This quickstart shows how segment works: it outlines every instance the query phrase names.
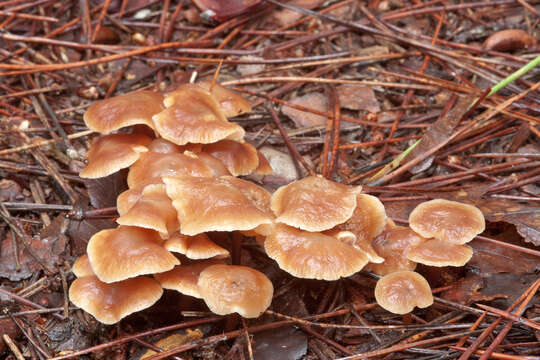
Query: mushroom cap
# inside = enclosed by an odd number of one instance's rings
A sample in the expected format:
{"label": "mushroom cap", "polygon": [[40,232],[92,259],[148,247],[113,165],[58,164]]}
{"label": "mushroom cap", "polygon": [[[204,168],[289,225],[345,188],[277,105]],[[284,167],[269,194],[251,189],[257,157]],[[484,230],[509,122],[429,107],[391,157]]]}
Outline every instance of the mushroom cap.
{"label": "mushroom cap", "polygon": [[146,274],[152,274],[167,271],[180,263],[178,259],[163,247],[163,242],[156,231],[133,226],[120,226],[115,229],[107,229],[94,234],[89,241],[87,251],[92,268],[100,280],[107,283],[111,283]]}
{"label": "mushroom cap", "polygon": [[147,146],[148,150],[152,152],[164,154],[175,153],[184,153],[184,151],[201,151],[201,144],[187,144],[182,147],[162,138],[157,138],[152,140]]}
{"label": "mushroom cap", "polygon": [[200,233],[211,231],[222,231],[249,230],[263,224],[272,222],[272,216],[268,209],[270,194],[263,188],[247,181],[228,176],[224,176],[217,178],[207,178],[187,176],[163,177],[166,186],[167,194],[173,201],[173,205],[176,209],[181,226],[180,232],[185,235],[196,235]]}
{"label": "mushroom cap", "polygon": [[466,245],[452,243],[442,240],[434,239],[430,239],[411,248],[406,255],[409,260],[426,265],[439,267],[448,266],[464,266],[471,258],[473,254],[473,250],[470,246]]}
{"label": "mushroom cap", "polygon": [[300,180],[289,184],[279,188],[272,196],[271,201],[271,208],[276,216],[276,222],[280,222],[300,229],[314,232],[327,230],[348,220],[353,214],[356,204],[356,195],[362,189],[359,187],[354,187],[336,183],[319,176],[310,176]]}
{"label": "mushroom cap", "polygon": [[213,177],[213,170],[203,161],[199,159],[189,151],[182,154],[176,153],[167,153],[167,154],[151,152],[147,152],[141,156],[139,160],[132,165],[129,170],[127,181],[129,188],[134,188],[153,183],[162,183],[162,177],[167,176],[187,175],[201,177]]}
{"label": "mushroom cap", "polygon": [[427,240],[406,227],[387,225],[384,231],[373,240],[371,244],[376,253],[385,259],[384,262],[376,264],[372,263],[368,264],[366,269],[371,271],[379,275],[385,275],[396,271],[405,270],[414,270],[417,264],[407,259],[406,255],[411,248]]}
{"label": "mushroom cap", "polygon": [[237,116],[246,113],[251,112],[251,106],[247,100],[243,97],[235,92],[228,89],[216,83],[212,86],[212,81],[202,81],[195,84],[196,85],[206,90],[206,91],[210,91],[210,86],[212,89],[211,94],[214,98],[219,104],[222,111],[227,118]]}
{"label": "mushroom cap", "polygon": [[91,276],[95,275],[88,258],[88,254],[83,254],[85,255],[80,256],[74,263],[72,267],[72,271],[74,275],[78,278],[87,276]]}
{"label": "mushroom cap", "polygon": [[120,194],[117,199],[117,209],[120,217],[115,221],[121,225],[137,226],[158,231],[163,237],[167,237],[179,229],[180,225],[178,219],[176,209],[172,206],[172,201],[167,195],[164,184],[150,184],[145,186],[127,190]]}
{"label": "mushroom cap", "polygon": [[193,236],[184,235],[177,232],[165,241],[165,248],[170,251],[180,253],[186,256],[187,258],[192,259],[224,258],[229,256],[229,252],[225,249],[215,243],[204,233]]}
{"label": "mushroom cap", "polygon": [[368,241],[363,238],[358,239],[355,233],[347,230],[339,230],[339,226],[321,233],[331,236],[360,250],[364,252],[368,258],[369,262],[374,263],[382,263],[385,259],[378,255],[371,245],[371,241]]}
{"label": "mushroom cap", "polygon": [[222,140],[215,143],[204,145],[202,151],[220,160],[226,167],[230,173],[234,176],[248,175],[258,167],[259,161],[259,157],[255,148],[251,144],[238,142],[230,140]]}
{"label": "mushroom cap", "polygon": [[269,279],[262,273],[249,267],[229,265],[212,265],[203,270],[200,274],[198,281],[198,287],[201,296],[211,311],[216,314],[224,315],[236,312],[246,318],[256,318],[270,306],[273,294],[273,286]]}
{"label": "mushroom cap", "polygon": [[151,117],[164,109],[163,102],[163,96],[151,91],[143,90],[109,98],[93,103],[87,110],[84,115],[84,123],[91,129],[98,132],[106,134],[121,128],[137,124],[145,124],[154,130],[154,125]]}
{"label": "mushroom cap", "polygon": [[245,133],[242,127],[236,124],[229,122],[221,111],[217,102],[208,92],[200,88],[186,87],[182,87],[175,91],[177,98],[182,100],[173,103],[160,113],[152,117],[157,131],[162,137],[178,145],[184,145],[188,143],[199,143],[204,144],[216,142],[220,140],[227,139],[242,141]]}
{"label": "mushroom cap", "polygon": [[99,137],[91,146],[87,154],[87,158],[88,162],[84,169],[82,169],[79,175],[84,178],[94,178],[105,177],[131,165],[140,158],[141,153],[148,151],[146,145],[151,142],[150,138],[144,135],[136,134],[112,134]]}
{"label": "mushroom cap", "polygon": [[212,171],[212,176],[217,177],[231,175],[231,174],[227,168],[224,163],[217,158],[209,154],[202,152],[196,152],[195,154],[197,158],[206,164]]}
{"label": "mushroom cap", "polygon": [[387,311],[397,314],[406,314],[412,311],[414,307],[425,308],[433,304],[433,298],[429,284],[420,274],[412,271],[399,271],[387,275],[378,280],[375,289],[375,297],[378,304]]}
{"label": "mushroom cap", "polygon": [[479,209],[472,205],[441,199],[436,199],[419,204],[412,212],[409,217],[409,226],[417,233],[426,238],[435,238],[459,244],[464,244],[472,240],[475,236],[484,231],[485,227],[485,220],[483,214]]}
{"label": "mushroom cap", "polygon": [[267,255],[278,263],[279,267],[296,277],[303,278],[329,280],[336,280],[340,278],[349,276],[361,270],[369,261],[367,255],[362,251],[334,237],[318,233],[304,231],[282,224],[276,224],[273,233],[266,238],[264,245]]}
{"label": "mushroom cap", "polygon": [[153,279],[146,277],[139,277],[109,284],[102,282],[95,276],[86,276],[76,279],[71,285],[69,291],[69,297],[72,303],[94,316],[99,322],[106,324],[113,324],[119,321],[123,318],[133,313],[147,308],[153,305],[161,297],[163,290],[160,284]]}
{"label": "mushroom cap", "polygon": [[160,283],[163,288],[177,291],[185,295],[201,298],[201,297],[197,283],[201,272],[208,267],[217,264],[225,264],[222,260],[209,259],[209,260],[198,261],[190,264],[184,264],[176,266],[171,270],[163,273],[154,274],[154,278]]}
{"label": "mushroom cap", "polygon": [[259,151],[257,150],[258,161],[258,165],[254,172],[257,175],[268,175],[273,174],[274,171],[266,157]]}

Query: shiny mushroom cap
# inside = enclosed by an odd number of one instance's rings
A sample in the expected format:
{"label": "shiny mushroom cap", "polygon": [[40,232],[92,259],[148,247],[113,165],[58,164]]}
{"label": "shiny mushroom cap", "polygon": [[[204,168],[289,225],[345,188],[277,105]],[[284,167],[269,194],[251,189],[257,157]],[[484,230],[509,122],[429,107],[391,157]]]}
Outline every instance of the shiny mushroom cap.
{"label": "shiny mushroom cap", "polygon": [[470,246],[466,245],[452,243],[442,240],[434,239],[430,239],[411,248],[407,254],[407,259],[419,263],[431,266],[441,267],[446,266],[464,266],[471,258],[473,254],[473,250]]}
{"label": "shiny mushroom cap", "polygon": [[213,231],[251,230],[259,225],[272,222],[272,216],[268,209],[270,194],[263,188],[247,181],[228,176],[217,178],[206,178],[187,176],[178,176],[174,177],[164,177],[168,196],[173,200],[173,204],[177,211],[181,226],[180,233],[193,236],[204,232]]}
{"label": "shiny mushroom cap", "polygon": [[257,168],[255,169],[254,174],[257,175],[261,175],[261,176],[273,174],[273,169],[270,164],[268,160],[261,152],[257,150],[257,155],[259,159]]}
{"label": "shiny mushroom cap", "polygon": [[204,233],[193,236],[189,236],[178,233],[174,233],[170,238],[165,241],[165,248],[172,252],[180,253],[191,259],[207,259],[216,257],[217,258],[224,258],[229,256],[229,252],[225,249],[215,243]]}
{"label": "shiny mushroom cap", "polygon": [[74,263],[72,267],[72,271],[74,275],[78,278],[87,276],[91,276],[95,275],[88,258],[88,254],[83,254],[85,255],[80,256]]}
{"label": "shiny mushroom cap", "polygon": [[100,133],[106,134],[124,127],[139,124],[144,124],[153,129],[155,128],[151,117],[163,110],[163,96],[157,93],[150,91],[143,90],[110,98],[93,103],[84,114],[84,121],[89,128]]}
{"label": "shiny mushroom cap", "polygon": [[92,315],[100,322],[106,324],[112,324],[116,323],[126,316],[150,307],[161,297],[163,290],[160,284],[153,279],[146,277],[139,277],[109,284],[101,281],[95,276],[86,276],[76,279],[71,285],[69,291],[69,299],[76,305]]}
{"label": "shiny mushroom cap", "polygon": [[162,137],[178,145],[184,145],[188,143],[195,143],[206,144],[216,142],[220,140],[227,139],[242,141],[245,133],[242,127],[227,120],[220,108],[218,103],[208,92],[200,88],[187,87],[183,87],[175,91],[178,101],[171,103],[167,102],[169,105],[166,109],[153,117],[154,124],[157,131]]}
{"label": "shiny mushroom cap", "polygon": [[296,277],[303,278],[327,280],[336,280],[340,278],[349,276],[361,270],[369,261],[366,253],[334,237],[318,233],[304,231],[282,224],[277,224],[272,232],[264,242],[264,247],[268,256],[276,261],[280,268]]}
{"label": "shiny mushroom cap", "polygon": [[233,176],[247,175],[251,173],[258,167],[259,159],[256,149],[251,144],[238,142],[230,140],[222,140],[215,143],[204,145],[202,151],[220,160],[226,167]]}
{"label": "shiny mushroom cap", "polygon": [[87,251],[92,268],[100,280],[107,283],[111,283],[146,274],[152,274],[167,271],[180,263],[177,258],[163,247],[163,242],[156,231],[133,226],[119,226],[118,228],[103,230],[93,235],[89,241]]}
{"label": "shiny mushroom cap", "polygon": [[485,227],[485,220],[481,211],[474,206],[444,199],[436,199],[419,204],[411,213],[409,217],[409,226],[416,232],[426,238],[435,238],[458,244],[463,244],[472,240],[475,236],[484,231]]}
{"label": "shiny mushroom cap", "polygon": [[269,279],[262,273],[249,267],[229,265],[213,265],[201,271],[198,281],[198,287],[201,296],[211,311],[216,314],[224,315],[236,312],[242,316],[248,318],[253,318],[257,317],[261,314],[270,306],[273,294],[273,286]]}
{"label": "shiny mushroom cap", "polygon": [[123,225],[136,226],[156,230],[165,238],[179,229],[180,225],[178,220],[176,211],[172,204],[172,200],[167,195],[164,184],[150,184],[145,186],[127,190],[120,194],[117,199],[117,209],[120,217],[116,220],[118,224]]}
{"label": "shiny mushroom cap", "polygon": [[375,288],[375,297],[378,304],[387,311],[397,314],[406,314],[412,311],[414,307],[425,308],[433,304],[433,298],[429,284],[420,274],[412,271],[398,271],[385,276],[378,281]]}
{"label": "shiny mushroom cap", "polygon": [[182,153],[187,150],[190,151],[201,151],[201,144],[189,144],[182,146],[177,145],[169,141],[162,138],[157,138],[152,140],[147,146],[148,150],[152,152],[164,154],[177,153]]}
{"label": "shiny mushroom cap", "polygon": [[131,166],[134,162],[138,160],[141,154],[148,151],[146,145],[150,143],[151,139],[145,135],[135,134],[112,134],[99,137],[91,146],[87,154],[88,163],[79,175],[84,178],[98,178],[107,176],[127,167]]}
{"label": "shiny mushroom cap", "polygon": [[206,91],[210,91],[210,87],[212,87],[211,95],[215,98],[224,114],[227,118],[237,116],[246,113],[251,112],[251,106],[245,98],[238,94],[216,83],[212,86],[212,81],[202,81],[195,84],[196,85],[206,90]]}
{"label": "shiny mushroom cap", "polygon": [[319,176],[310,176],[300,180],[289,184],[280,188],[272,195],[271,204],[272,210],[276,216],[276,222],[282,223],[305,230],[314,232],[328,230],[348,220],[353,214],[356,204],[356,195],[362,189],[359,187],[354,187],[336,183]]}
{"label": "shiny mushroom cap", "polygon": [[163,288],[177,291],[185,295],[201,298],[201,295],[197,283],[201,272],[208,267],[217,264],[223,264],[225,263],[221,260],[210,259],[176,266],[171,270],[163,273],[154,274],[154,278],[160,283]]}

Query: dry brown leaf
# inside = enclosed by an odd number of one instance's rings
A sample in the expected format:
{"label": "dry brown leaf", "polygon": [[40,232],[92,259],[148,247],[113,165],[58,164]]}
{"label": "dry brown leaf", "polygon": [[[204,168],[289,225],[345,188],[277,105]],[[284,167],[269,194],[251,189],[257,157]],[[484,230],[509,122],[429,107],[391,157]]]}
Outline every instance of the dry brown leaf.
{"label": "dry brown leaf", "polygon": [[[287,106],[282,106],[282,112],[290,118],[299,128],[306,127],[321,126],[325,124],[327,119],[326,117],[303,111]],[[320,93],[310,93],[305,95],[297,97],[290,101],[290,103],[322,112],[328,112],[328,102],[327,97]]]}

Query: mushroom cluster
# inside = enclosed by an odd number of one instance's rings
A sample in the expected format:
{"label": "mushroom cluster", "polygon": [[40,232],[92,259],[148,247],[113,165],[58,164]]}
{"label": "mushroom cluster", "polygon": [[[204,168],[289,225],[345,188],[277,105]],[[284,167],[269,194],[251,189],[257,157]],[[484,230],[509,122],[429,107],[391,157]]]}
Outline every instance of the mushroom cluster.
{"label": "mushroom cluster", "polygon": [[[265,275],[249,267],[225,264],[230,252],[210,239],[207,233],[214,231],[248,231],[273,221],[270,205],[270,195],[263,187],[235,177],[254,173],[265,174],[272,170],[267,161],[252,145],[244,142],[244,129],[226,118],[250,111],[250,104],[239,95],[217,84],[202,82],[195,84],[185,84],[164,96],[151,91],[139,91],[96,102],[85,113],[84,120],[89,128],[103,134],[91,146],[87,155],[87,164],[80,174],[83,178],[97,178],[107,176],[128,167],[128,189],[117,197],[118,228],[99,231],[88,242],[87,253],[74,263],[73,272],[77,278],[69,289],[70,300],[105,324],[115,323],[130,314],[153,305],[161,296],[165,288],[203,299],[211,310],[219,315],[237,312],[245,317],[258,317],[270,304],[274,288]],[[135,125],[151,128],[156,137],[148,136],[149,131],[141,131]]]}

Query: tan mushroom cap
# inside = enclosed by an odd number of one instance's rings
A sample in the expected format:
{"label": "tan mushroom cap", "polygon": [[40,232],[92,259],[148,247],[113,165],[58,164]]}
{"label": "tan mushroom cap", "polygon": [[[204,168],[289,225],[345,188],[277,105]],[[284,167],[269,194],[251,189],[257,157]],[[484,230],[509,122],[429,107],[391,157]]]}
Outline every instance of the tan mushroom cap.
{"label": "tan mushroom cap", "polygon": [[473,250],[470,246],[466,245],[452,243],[442,240],[434,239],[430,239],[411,248],[407,254],[407,259],[419,263],[431,266],[441,267],[446,266],[464,266],[471,258],[473,254]]}
{"label": "tan mushroom cap", "polygon": [[278,189],[272,196],[271,203],[271,207],[277,218],[275,222],[280,222],[304,230],[316,232],[330,229],[337,225],[345,222],[352,216],[356,205],[356,195],[362,189],[359,187],[354,187],[336,183],[319,176],[310,176],[300,180],[289,184]]}
{"label": "tan mushroom cap", "polygon": [[266,238],[264,245],[267,255],[276,261],[281,268],[296,277],[303,278],[327,280],[336,280],[340,278],[349,276],[361,270],[369,261],[367,255],[362,251],[334,237],[318,233],[304,231],[282,224],[277,224],[273,233]]}
{"label": "tan mushroom cap", "polygon": [[253,318],[257,317],[265,311],[271,304],[273,293],[273,286],[269,279],[262,273],[249,267],[229,265],[213,265],[203,270],[200,274],[198,282],[198,286],[200,294],[211,311],[216,314],[223,315],[229,314],[235,312],[246,318]]}
{"label": "tan mushroom cap", "polygon": [[[211,94],[219,104],[221,109],[227,118],[237,116],[246,113],[251,112],[251,106],[245,98],[238,94],[224,87],[219,84],[215,83],[212,88]],[[194,84],[208,91],[212,85],[212,81],[202,81]]]}
{"label": "tan mushroom cap", "polygon": [[154,125],[151,117],[164,109],[163,102],[163,96],[151,91],[143,90],[110,98],[93,103],[84,114],[84,121],[89,128],[95,131],[106,134],[121,128],[137,124],[145,124],[154,130]]}
{"label": "tan mushroom cap", "polygon": [[190,259],[205,259],[217,257],[218,258],[224,258],[229,256],[229,252],[225,249],[215,243],[204,233],[193,236],[189,236],[178,233],[174,233],[170,238],[165,241],[165,248],[170,251],[183,254]]}
{"label": "tan mushroom cap", "polygon": [[407,259],[406,255],[411,248],[427,240],[406,227],[387,225],[384,231],[372,241],[371,245],[377,254],[385,259],[383,263],[371,263],[366,266],[366,270],[369,270],[379,275],[383,275],[402,270],[408,270],[413,271],[416,267],[416,263]]}
{"label": "tan mushroom cap", "polygon": [[163,290],[160,284],[153,279],[146,277],[139,277],[109,284],[102,282],[95,276],[87,276],[76,279],[71,285],[69,292],[69,299],[76,305],[92,315],[100,322],[106,324],[112,324],[116,323],[126,316],[150,307],[161,297]]}
{"label": "tan mushroom cap", "polygon": [[146,274],[152,274],[167,271],[180,263],[178,259],[163,247],[163,242],[156,231],[133,226],[119,226],[118,228],[103,230],[93,235],[88,243],[87,252],[93,270],[100,280],[107,283],[111,283]]}
{"label": "tan mushroom cap", "polygon": [[322,232],[323,234],[334,237],[339,240],[364,252],[368,258],[369,262],[374,263],[382,263],[385,259],[378,255],[372,246],[371,241],[367,241],[366,238],[362,238],[358,239],[355,233],[345,230],[339,230],[339,226],[329,230]]}
{"label": "tan mushroom cap", "polygon": [[80,256],[74,263],[72,267],[72,271],[75,276],[79,278],[82,277],[95,275],[88,258],[88,254],[83,254],[85,255]]}
{"label": "tan mushroom cap", "polygon": [[134,188],[153,183],[162,183],[162,177],[166,176],[187,175],[199,177],[213,177],[213,170],[203,161],[196,156],[189,152],[181,154],[177,153],[170,153],[166,154],[151,152],[147,152],[141,156],[139,160],[132,165],[129,170],[127,181],[129,188]]}
{"label": "tan mushroom cap", "polygon": [[265,189],[247,181],[228,176],[217,178],[206,178],[186,176],[179,176],[175,177],[164,177],[168,196],[173,200],[173,205],[176,209],[181,226],[180,232],[185,235],[196,235],[200,233],[211,231],[222,231],[249,230],[263,224],[272,222],[272,216],[265,208],[269,201],[270,195]]}
{"label": "tan mushroom cap", "polygon": [[186,87],[175,91],[176,95],[181,101],[176,102],[171,105],[161,112],[153,117],[154,124],[157,131],[162,137],[178,145],[184,145],[188,143],[199,143],[204,144],[216,142],[220,140],[227,139],[242,141],[245,133],[242,127],[227,120],[216,101],[208,92],[198,88]]}
{"label": "tan mushroom cap", "polygon": [[268,175],[273,174],[273,170],[269,162],[263,154],[259,151],[257,151],[258,161],[259,159],[258,165],[254,172],[257,175]]}
{"label": "tan mushroom cap", "polygon": [[187,144],[182,147],[162,138],[157,138],[152,140],[147,146],[148,150],[152,152],[164,154],[177,153],[184,153],[184,151],[194,151],[196,152],[201,150],[202,146],[199,144]]}
{"label": "tan mushroom cap", "polygon": [[212,176],[217,177],[231,175],[231,174],[225,165],[220,160],[209,154],[202,152],[196,152],[195,155],[198,159],[205,163],[212,171]]}
{"label": "tan mushroom cap", "polygon": [[247,175],[253,172],[259,165],[259,157],[255,148],[251,144],[238,142],[230,140],[222,140],[215,143],[204,145],[202,151],[220,160],[226,167],[233,176]]}
{"label": "tan mushroom cap", "polygon": [[385,276],[378,281],[375,288],[375,297],[378,304],[387,311],[397,314],[406,314],[412,311],[414,307],[425,308],[433,304],[433,298],[429,284],[420,274],[412,271],[398,271]]}
{"label": "tan mushroom cap", "polygon": [[84,178],[94,178],[105,177],[131,165],[139,159],[141,153],[148,151],[146,146],[152,139],[144,135],[134,134],[113,134],[99,137],[91,146],[87,154],[88,163],[79,175]]}
{"label": "tan mushroom cap", "polygon": [[217,264],[225,264],[222,260],[209,259],[209,260],[198,261],[190,264],[175,266],[172,270],[162,273],[154,274],[155,279],[160,282],[161,286],[166,289],[175,290],[185,295],[201,298],[201,297],[197,283],[201,272],[208,267]]}
{"label": "tan mushroom cap", "polygon": [[172,205],[172,201],[167,195],[164,184],[150,184],[145,186],[127,190],[120,194],[117,199],[117,209],[120,217],[115,221],[121,225],[137,226],[158,231],[164,238],[176,231],[180,228],[176,210]]}
{"label": "tan mushroom cap", "polygon": [[481,211],[474,206],[444,199],[436,199],[419,204],[411,213],[409,217],[409,226],[416,232],[426,238],[435,238],[459,244],[463,244],[472,240],[475,236],[484,231],[485,227],[485,220]]}

